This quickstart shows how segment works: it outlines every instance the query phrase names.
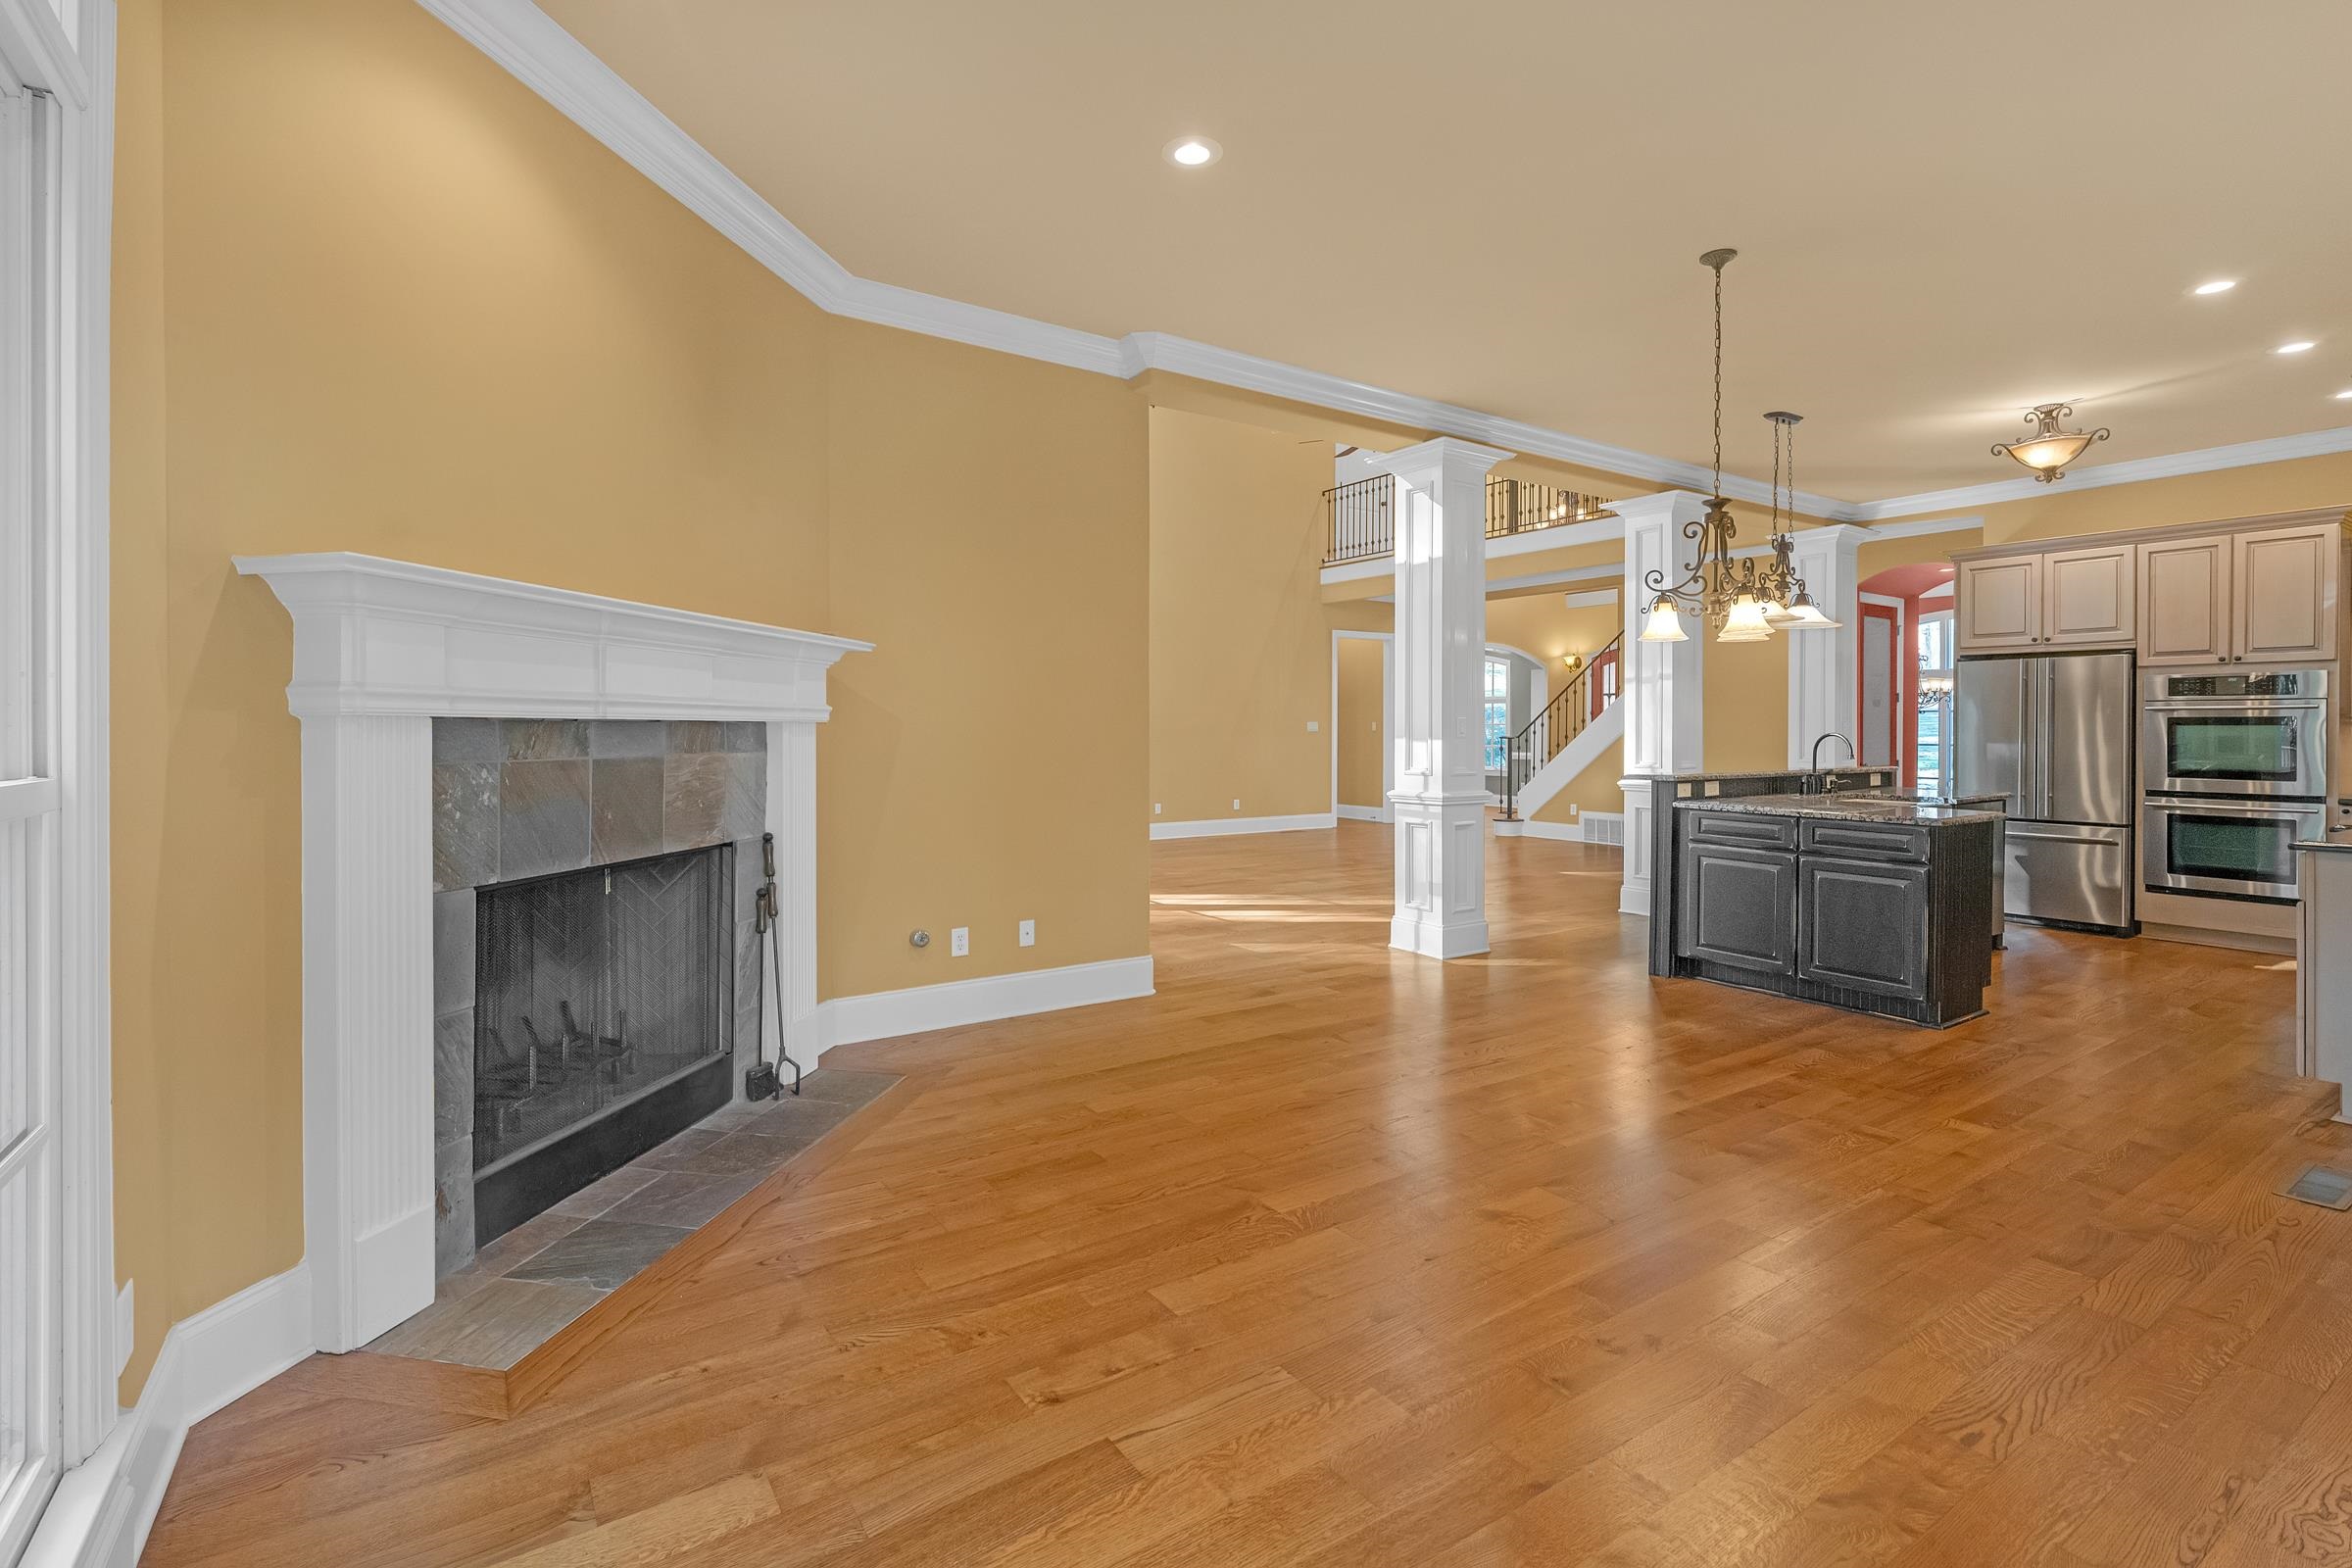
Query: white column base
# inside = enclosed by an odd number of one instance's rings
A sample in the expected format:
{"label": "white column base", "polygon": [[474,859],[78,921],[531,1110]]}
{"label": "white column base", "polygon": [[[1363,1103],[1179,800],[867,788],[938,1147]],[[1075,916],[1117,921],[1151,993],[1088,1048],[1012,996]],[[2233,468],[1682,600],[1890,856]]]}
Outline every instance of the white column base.
{"label": "white column base", "polygon": [[1654,845],[1655,817],[1652,781],[1645,777],[1620,779],[1624,800],[1624,847],[1619,913],[1648,917],[1652,908],[1651,864]]}
{"label": "white column base", "polygon": [[1391,798],[1396,824],[1396,909],[1392,923],[1392,947],[1442,959],[1489,952],[1489,928],[1484,912],[1484,854],[1487,825],[1485,795],[1481,793],[1451,796]]}

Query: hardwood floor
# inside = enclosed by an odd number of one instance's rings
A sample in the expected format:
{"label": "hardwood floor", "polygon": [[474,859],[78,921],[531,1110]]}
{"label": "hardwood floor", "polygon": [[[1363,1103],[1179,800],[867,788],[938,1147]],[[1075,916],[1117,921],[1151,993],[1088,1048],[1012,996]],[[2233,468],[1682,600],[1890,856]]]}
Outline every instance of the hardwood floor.
{"label": "hardwood floor", "polygon": [[1643,973],[1642,923],[1617,916],[1615,851],[1522,839],[1490,847],[1493,956],[1442,965],[1390,953],[1387,830],[1346,822],[1338,830],[1154,846],[1154,999],[836,1052],[827,1064],[908,1073],[891,1116],[751,1222],[511,1418],[319,1356],[195,1429],[145,1561],[177,1564],[879,1565],[1637,1564],[2352,1564],[2352,1219],[2273,1196],[2306,1162],[2352,1160],[2328,1089],[2291,1077],[2292,975],[2275,958],[2018,931],[1984,1020],[1938,1034]]}

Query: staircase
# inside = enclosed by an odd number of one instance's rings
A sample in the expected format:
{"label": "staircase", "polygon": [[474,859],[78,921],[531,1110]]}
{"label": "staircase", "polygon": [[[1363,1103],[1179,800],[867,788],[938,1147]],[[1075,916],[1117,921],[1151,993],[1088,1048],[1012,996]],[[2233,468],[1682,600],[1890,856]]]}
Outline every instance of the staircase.
{"label": "staircase", "polygon": [[1610,640],[1507,744],[1501,819],[1513,823],[1538,809],[1623,735],[1623,714],[1618,706],[1614,680],[1621,635]]}

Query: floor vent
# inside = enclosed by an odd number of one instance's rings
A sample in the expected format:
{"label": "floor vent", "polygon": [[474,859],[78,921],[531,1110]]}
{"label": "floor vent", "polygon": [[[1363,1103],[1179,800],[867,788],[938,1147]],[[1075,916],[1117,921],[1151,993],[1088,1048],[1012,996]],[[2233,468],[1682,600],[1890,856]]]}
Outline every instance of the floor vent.
{"label": "floor vent", "polygon": [[2352,1209],[2352,1174],[2319,1165],[2313,1165],[2304,1169],[2296,1179],[2283,1190],[2283,1196],[2305,1202],[2336,1210]]}
{"label": "floor vent", "polygon": [[1585,842],[1620,846],[1624,843],[1624,818],[1622,813],[1587,812],[1583,816]]}

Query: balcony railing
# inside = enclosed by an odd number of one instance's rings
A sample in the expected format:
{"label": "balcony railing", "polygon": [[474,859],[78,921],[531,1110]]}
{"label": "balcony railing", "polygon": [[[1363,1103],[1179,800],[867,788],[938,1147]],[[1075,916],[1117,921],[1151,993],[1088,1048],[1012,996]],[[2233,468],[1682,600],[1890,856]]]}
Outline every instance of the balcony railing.
{"label": "balcony railing", "polygon": [[1325,491],[1328,524],[1325,564],[1330,564],[1393,555],[1395,548],[1395,476],[1381,474]]}
{"label": "balcony railing", "polygon": [[[1395,481],[1393,475],[1382,474],[1326,491],[1327,530],[1326,566],[1393,555],[1395,548]],[[1502,477],[1490,477],[1486,486],[1486,537],[1502,538],[1612,515],[1607,499],[1551,486]]]}

